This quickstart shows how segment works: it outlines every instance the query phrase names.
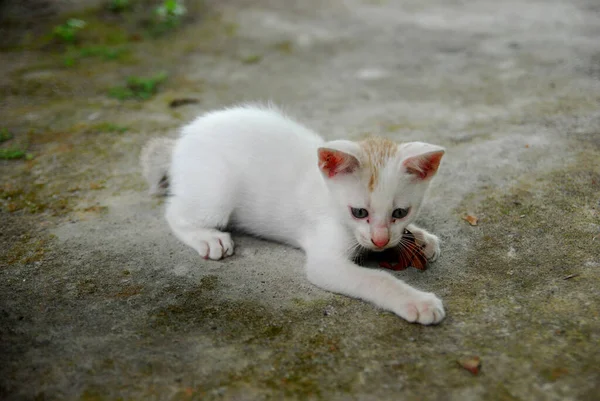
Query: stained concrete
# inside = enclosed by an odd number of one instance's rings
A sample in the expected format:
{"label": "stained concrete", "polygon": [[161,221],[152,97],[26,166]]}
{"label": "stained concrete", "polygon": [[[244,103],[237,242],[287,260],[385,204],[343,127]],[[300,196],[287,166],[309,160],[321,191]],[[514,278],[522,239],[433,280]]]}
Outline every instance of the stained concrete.
{"label": "stained concrete", "polygon": [[[67,67],[64,60],[69,50],[42,37],[69,14],[52,14],[33,25],[15,23],[8,27],[16,42],[2,49],[0,124],[16,136],[1,145],[26,147],[32,160],[1,161],[0,322],[0,397],[9,400],[216,400],[311,399],[334,400],[595,400],[600,392],[600,9],[595,1],[416,1],[227,1],[188,4],[190,12],[180,27],[159,37],[136,36],[137,17],[115,17],[94,2],[70,12],[90,22],[77,47],[92,43],[126,47],[126,53],[115,61],[88,56]],[[163,222],[162,201],[148,196],[137,163],[141,145],[150,138],[176,135],[176,128],[203,111],[249,100],[274,101],[327,138],[360,138],[370,132],[401,141],[420,139],[448,147],[447,155],[421,215],[421,224],[442,237],[442,257],[425,272],[410,269],[396,274],[403,279],[444,299],[448,318],[436,328],[413,325],[361,301],[326,293],[306,283],[301,251],[248,237],[236,236],[237,255],[223,262],[204,261],[175,239]],[[130,75],[153,75],[161,70],[170,75],[156,96],[146,101],[112,99],[106,94]],[[457,359],[470,355],[480,356],[483,365],[477,377],[458,366]],[[192,97],[200,102],[170,109],[172,99]],[[478,226],[470,226],[461,218],[468,214],[479,217]]]}

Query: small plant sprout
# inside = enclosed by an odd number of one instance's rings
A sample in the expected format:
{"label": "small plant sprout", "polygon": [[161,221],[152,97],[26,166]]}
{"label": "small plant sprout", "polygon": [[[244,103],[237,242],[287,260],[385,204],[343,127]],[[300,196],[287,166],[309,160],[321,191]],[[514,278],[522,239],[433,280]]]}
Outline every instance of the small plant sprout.
{"label": "small plant sprout", "polygon": [[1,130],[0,128],[0,143],[1,143],[13,138],[13,136],[6,128],[2,128]]}
{"label": "small plant sprout", "polygon": [[176,0],[165,0],[162,4],[155,9],[155,13],[159,19],[163,21],[176,20],[185,15],[187,11],[184,5],[180,1]]}
{"label": "small plant sprout", "polygon": [[167,73],[162,72],[152,77],[146,78],[132,76],[128,78],[126,86],[112,88],[109,92],[109,96],[122,100],[129,99],[135,99],[146,100],[152,97],[157,91],[160,84],[167,79]]}
{"label": "small plant sprout", "polygon": [[7,160],[20,159],[26,157],[26,152],[23,150],[16,148],[10,148],[6,149],[4,148],[0,148],[0,160]]}
{"label": "small plant sprout", "polygon": [[[26,153],[26,150],[22,149],[17,145],[14,144],[10,147],[0,148],[0,160],[11,160],[24,158],[28,160],[32,159],[34,157],[30,154]],[[14,135],[5,128],[1,128],[0,131],[0,143],[6,142],[14,138]]]}
{"label": "small plant sprout", "polygon": [[121,12],[129,8],[131,4],[129,0],[111,0],[109,5],[109,9],[114,12]]}
{"label": "small plant sprout", "polygon": [[127,131],[128,127],[108,122],[102,122],[104,123],[100,123],[93,127],[93,128],[99,132],[116,133],[123,133]]}
{"label": "small plant sprout", "polygon": [[69,46],[65,54],[63,61],[65,66],[70,67],[83,59],[95,57],[106,61],[117,60],[128,54],[129,50],[125,47],[92,46],[79,47],[73,46]]}
{"label": "small plant sprout", "polygon": [[164,0],[159,6],[154,9],[154,20],[149,31],[153,36],[159,36],[175,28],[180,24],[182,17],[187,14],[187,10],[182,1],[178,0]]}
{"label": "small plant sprout", "polygon": [[77,39],[77,32],[84,28],[86,24],[85,21],[79,19],[71,18],[61,25],[56,26],[53,30],[54,37],[65,43],[74,43]]}

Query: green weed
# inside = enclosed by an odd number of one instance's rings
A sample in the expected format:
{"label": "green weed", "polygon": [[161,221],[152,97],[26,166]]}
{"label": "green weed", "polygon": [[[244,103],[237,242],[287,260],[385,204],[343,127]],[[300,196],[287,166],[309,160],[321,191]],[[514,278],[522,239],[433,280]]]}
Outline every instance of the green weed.
{"label": "green weed", "polygon": [[178,19],[185,15],[187,11],[184,5],[180,1],[176,0],[165,0],[160,6],[156,7],[155,12],[156,16],[161,20]]}
{"label": "green weed", "polygon": [[128,78],[126,86],[115,87],[109,90],[109,96],[120,100],[133,99],[146,100],[152,97],[158,90],[159,85],[166,80],[168,74],[162,72],[152,77],[148,78],[137,77],[133,76]]}
{"label": "green weed", "polygon": [[14,148],[0,148],[0,160],[12,160],[26,158],[24,159],[31,160],[34,156],[26,152],[26,151],[18,148],[12,147]]}
{"label": "green weed", "polygon": [[108,6],[109,9],[114,12],[122,12],[126,10],[131,6],[131,2],[128,0],[111,0]]}
{"label": "green weed", "polygon": [[75,43],[77,39],[77,34],[80,30],[84,28],[86,24],[85,21],[79,19],[71,18],[61,25],[54,27],[53,32],[53,36],[60,41],[66,43]]}
{"label": "green weed", "polygon": [[175,0],[164,0],[163,3],[154,9],[155,21],[154,25],[150,28],[150,33],[154,35],[160,35],[166,33],[166,32],[175,28],[181,23],[181,19],[187,14],[187,10],[181,1]]}
{"label": "green weed", "polygon": [[126,48],[122,47],[94,46],[88,46],[80,48],[75,48],[73,47],[68,50],[63,61],[65,66],[70,67],[76,64],[80,59],[95,57],[107,61],[120,59],[130,51]]}
{"label": "green weed", "polygon": [[8,140],[13,138],[13,136],[6,128],[2,128],[1,130],[0,128],[0,143]]}
{"label": "green weed", "polygon": [[108,122],[104,122],[98,124],[93,127],[96,130],[100,132],[119,133],[123,133],[127,131],[129,128],[127,127]]}

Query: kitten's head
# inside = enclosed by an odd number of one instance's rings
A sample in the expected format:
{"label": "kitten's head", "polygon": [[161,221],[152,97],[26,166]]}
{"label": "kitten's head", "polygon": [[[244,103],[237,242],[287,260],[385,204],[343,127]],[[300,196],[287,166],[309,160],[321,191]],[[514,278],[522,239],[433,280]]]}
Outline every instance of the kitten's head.
{"label": "kitten's head", "polygon": [[365,248],[378,251],[398,245],[407,225],[414,221],[432,177],[436,174],[444,151],[442,147],[420,142],[398,144],[386,139],[374,137],[358,143],[344,140],[327,142],[318,151],[319,167],[345,224],[351,228],[358,243]]}

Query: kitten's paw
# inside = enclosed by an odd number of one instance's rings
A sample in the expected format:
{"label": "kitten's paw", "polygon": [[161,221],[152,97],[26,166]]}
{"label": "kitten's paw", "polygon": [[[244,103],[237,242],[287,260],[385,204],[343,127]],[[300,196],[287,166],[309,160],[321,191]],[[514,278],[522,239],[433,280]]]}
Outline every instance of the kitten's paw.
{"label": "kitten's paw", "polygon": [[420,292],[402,303],[396,312],[401,317],[410,322],[414,322],[426,325],[436,324],[442,321],[445,317],[445,313],[442,301],[432,293]]}
{"label": "kitten's paw", "polygon": [[421,246],[424,254],[428,261],[429,262],[433,262],[439,258],[441,251],[440,246],[440,242],[439,238],[435,235],[423,231],[423,235],[415,238],[417,245]]}
{"label": "kitten's paw", "polygon": [[196,249],[199,255],[205,259],[218,260],[232,255],[234,251],[234,244],[229,233],[218,232],[205,237],[199,243]]}

